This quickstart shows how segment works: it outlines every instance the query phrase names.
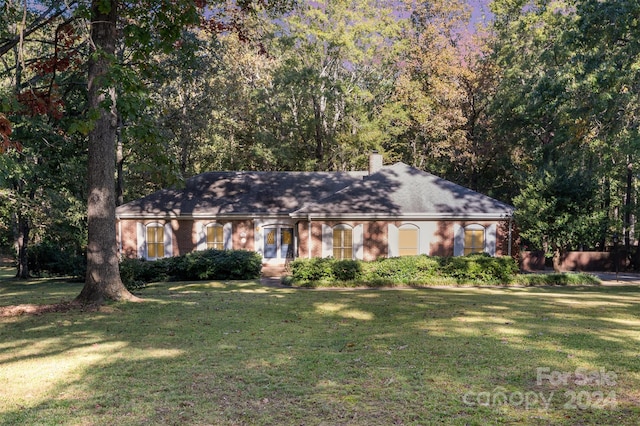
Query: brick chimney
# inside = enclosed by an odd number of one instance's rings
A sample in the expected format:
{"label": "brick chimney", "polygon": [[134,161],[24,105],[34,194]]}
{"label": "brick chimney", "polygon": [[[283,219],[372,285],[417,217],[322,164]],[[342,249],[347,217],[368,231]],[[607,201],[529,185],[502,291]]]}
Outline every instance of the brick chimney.
{"label": "brick chimney", "polygon": [[375,173],[380,170],[383,166],[383,156],[376,151],[372,151],[372,152],[369,156],[369,175],[371,175]]}

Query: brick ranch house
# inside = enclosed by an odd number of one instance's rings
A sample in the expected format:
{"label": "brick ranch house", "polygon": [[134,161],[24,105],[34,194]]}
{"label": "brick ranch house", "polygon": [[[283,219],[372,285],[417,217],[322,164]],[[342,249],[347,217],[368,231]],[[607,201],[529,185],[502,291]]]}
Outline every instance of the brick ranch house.
{"label": "brick ranch house", "polygon": [[263,273],[282,273],[289,260],[296,258],[328,257],[369,260],[385,257],[421,254],[445,256],[456,256],[476,252],[485,252],[493,256],[510,254],[512,206],[402,163],[384,167],[381,154],[374,153],[370,157],[369,171],[347,172],[207,172],[188,179],[183,189],[165,189],[117,207],[116,211],[119,246],[121,255],[152,260],[209,248],[250,250],[258,252],[263,257]]}

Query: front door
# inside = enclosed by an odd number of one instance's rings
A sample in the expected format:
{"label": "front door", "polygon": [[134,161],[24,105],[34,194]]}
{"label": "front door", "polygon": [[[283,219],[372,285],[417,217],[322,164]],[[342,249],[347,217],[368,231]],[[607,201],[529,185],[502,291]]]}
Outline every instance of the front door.
{"label": "front door", "polygon": [[293,228],[276,226],[264,227],[264,258],[269,259],[281,259],[292,258],[294,245],[293,236]]}

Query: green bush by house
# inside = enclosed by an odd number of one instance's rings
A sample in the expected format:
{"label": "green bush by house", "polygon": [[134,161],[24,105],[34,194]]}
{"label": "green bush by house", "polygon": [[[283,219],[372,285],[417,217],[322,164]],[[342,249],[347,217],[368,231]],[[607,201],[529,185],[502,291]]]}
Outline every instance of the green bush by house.
{"label": "green bush by house", "polygon": [[507,284],[513,281],[518,272],[517,262],[511,257],[494,257],[478,254],[460,257],[431,257],[426,255],[386,258],[371,262],[352,260],[336,260],[331,258],[319,259],[296,259],[291,265],[293,275],[285,281],[290,284],[300,286],[345,285],[359,284],[369,286],[400,285],[453,284]]}
{"label": "green bush by house", "polygon": [[260,275],[262,266],[261,258],[257,253],[243,250],[212,250],[198,251],[179,256],[150,261],[142,259],[130,259],[126,258],[121,261],[120,268],[121,279],[127,288],[132,289],[144,287],[147,283],[161,281],[186,281],[216,279],[221,280],[229,279],[238,280],[257,279]]}

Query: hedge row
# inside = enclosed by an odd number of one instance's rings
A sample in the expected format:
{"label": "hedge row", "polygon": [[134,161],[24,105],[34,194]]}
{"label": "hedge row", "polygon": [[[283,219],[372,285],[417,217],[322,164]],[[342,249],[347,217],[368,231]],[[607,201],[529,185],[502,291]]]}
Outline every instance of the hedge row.
{"label": "hedge row", "polygon": [[518,266],[515,259],[508,257],[493,257],[483,254],[475,254],[461,257],[431,257],[426,255],[386,258],[371,262],[352,260],[338,260],[331,258],[297,259],[291,263],[292,276],[287,279],[286,283],[299,286],[312,286],[351,283],[355,283],[370,286],[395,285],[422,285],[438,283],[505,284],[512,282],[518,272]]}
{"label": "hedge row", "polygon": [[120,266],[121,279],[129,290],[143,287],[150,282],[167,281],[221,280],[243,280],[259,278],[262,265],[261,257],[257,253],[243,250],[217,250],[198,251],[179,256],[160,259],[154,261],[126,258],[121,261]]}

